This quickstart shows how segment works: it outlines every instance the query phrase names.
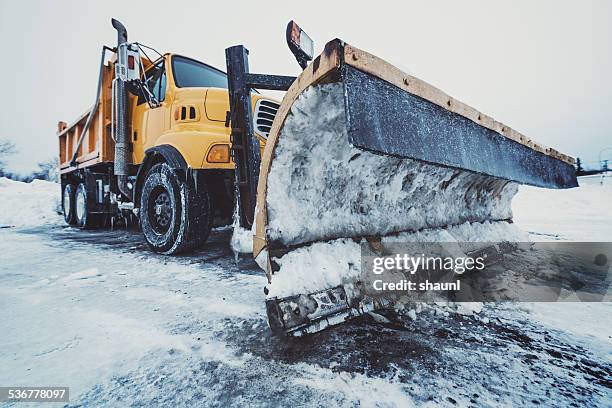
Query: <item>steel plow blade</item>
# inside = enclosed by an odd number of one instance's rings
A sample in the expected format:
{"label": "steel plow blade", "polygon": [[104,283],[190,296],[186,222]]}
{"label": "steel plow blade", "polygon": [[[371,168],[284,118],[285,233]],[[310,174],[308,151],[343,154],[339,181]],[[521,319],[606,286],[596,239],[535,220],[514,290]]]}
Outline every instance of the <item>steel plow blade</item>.
{"label": "steel plow blade", "polygon": [[360,275],[359,244],[366,240],[488,241],[493,242],[520,240],[525,237],[512,223],[511,203],[520,183],[549,188],[569,188],[578,186],[572,158],[536,143],[519,133],[378,58],[338,40],[326,44],[324,52],[309,65],[288,90],[276,115],[264,152],[258,186],[254,246],[254,256],[267,274],[269,282],[267,308],[271,327],[277,332],[307,334],[375,309],[389,307],[392,301],[353,295]]}

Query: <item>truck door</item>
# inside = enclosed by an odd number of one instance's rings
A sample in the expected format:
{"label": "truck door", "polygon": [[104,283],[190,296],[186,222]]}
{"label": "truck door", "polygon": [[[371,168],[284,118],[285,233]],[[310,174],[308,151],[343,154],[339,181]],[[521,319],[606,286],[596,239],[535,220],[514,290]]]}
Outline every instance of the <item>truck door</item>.
{"label": "truck door", "polygon": [[146,85],[150,92],[161,105],[157,107],[151,107],[143,95],[137,97],[133,112],[132,121],[132,136],[134,163],[141,163],[144,157],[144,152],[150,147],[154,146],[157,138],[162,134],[166,127],[166,117],[168,113],[168,105],[165,100],[166,94],[166,75],[164,59],[146,71],[147,80]]}

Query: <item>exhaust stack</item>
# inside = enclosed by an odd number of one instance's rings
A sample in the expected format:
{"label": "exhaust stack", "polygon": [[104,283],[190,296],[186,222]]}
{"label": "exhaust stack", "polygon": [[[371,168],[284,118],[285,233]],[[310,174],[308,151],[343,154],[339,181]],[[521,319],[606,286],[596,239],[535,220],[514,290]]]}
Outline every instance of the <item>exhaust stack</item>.
{"label": "exhaust stack", "polygon": [[112,25],[117,30],[117,50],[118,58],[115,67],[115,78],[113,82],[113,98],[115,102],[113,109],[116,113],[115,121],[114,125],[115,129],[115,152],[114,173],[117,177],[118,188],[124,195],[131,199],[132,197],[132,192],[128,186],[129,166],[131,163],[131,145],[127,129],[127,92],[126,85],[127,49],[129,44],[127,42],[127,31],[123,24],[115,19],[111,19]]}

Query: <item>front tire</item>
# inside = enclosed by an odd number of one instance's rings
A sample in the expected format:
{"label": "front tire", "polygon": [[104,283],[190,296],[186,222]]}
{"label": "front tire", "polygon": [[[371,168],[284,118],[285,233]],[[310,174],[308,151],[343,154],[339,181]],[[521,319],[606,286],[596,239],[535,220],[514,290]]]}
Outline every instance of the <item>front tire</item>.
{"label": "front tire", "polygon": [[180,178],[175,171],[167,163],[160,163],[153,166],[147,174],[142,190],[140,208],[140,223],[146,241],[150,248],[156,252],[169,255],[189,251],[203,245],[207,238],[210,231],[212,216],[209,197],[205,186],[199,187],[196,194],[194,188]]}
{"label": "front tire", "polygon": [[198,249],[204,246],[212,229],[213,213],[209,192],[205,183],[199,183],[190,204],[191,211],[190,215],[191,235],[191,245],[192,249]]}
{"label": "front tire", "polygon": [[143,187],[141,195],[140,218],[141,226],[146,242],[153,251],[164,254],[176,254],[185,250],[188,242],[188,218],[186,205],[188,197],[187,189],[185,183],[181,182],[174,170],[164,162],[153,166],[147,174]]}

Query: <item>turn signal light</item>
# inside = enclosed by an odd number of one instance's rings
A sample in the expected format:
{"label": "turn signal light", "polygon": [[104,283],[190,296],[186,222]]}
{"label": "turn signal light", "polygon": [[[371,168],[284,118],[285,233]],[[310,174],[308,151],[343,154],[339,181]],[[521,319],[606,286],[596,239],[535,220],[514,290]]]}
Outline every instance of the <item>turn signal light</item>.
{"label": "turn signal light", "polygon": [[213,146],[209,151],[207,157],[207,162],[212,163],[230,163],[230,158],[229,145],[225,144],[219,144]]}

